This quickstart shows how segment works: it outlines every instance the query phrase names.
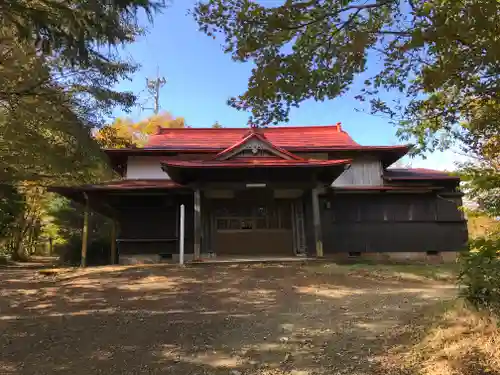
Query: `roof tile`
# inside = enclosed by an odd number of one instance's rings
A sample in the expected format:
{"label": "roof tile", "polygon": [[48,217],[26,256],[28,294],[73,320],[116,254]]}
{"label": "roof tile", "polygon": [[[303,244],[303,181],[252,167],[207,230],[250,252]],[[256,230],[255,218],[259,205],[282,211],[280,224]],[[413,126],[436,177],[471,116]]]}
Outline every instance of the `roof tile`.
{"label": "roof tile", "polygon": [[[179,128],[177,129],[161,128],[158,134],[150,136],[149,140],[145,148],[174,148],[184,149],[188,148],[211,149],[225,149],[240,141],[244,137],[248,135],[249,129],[245,128]],[[285,148],[318,148],[341,147],[353,147],[360,146],[349,135],[347,132],[343,131],[340,124],[325,126],[315,126],[275,127],[258,129],[270,142],[278,147]]]}

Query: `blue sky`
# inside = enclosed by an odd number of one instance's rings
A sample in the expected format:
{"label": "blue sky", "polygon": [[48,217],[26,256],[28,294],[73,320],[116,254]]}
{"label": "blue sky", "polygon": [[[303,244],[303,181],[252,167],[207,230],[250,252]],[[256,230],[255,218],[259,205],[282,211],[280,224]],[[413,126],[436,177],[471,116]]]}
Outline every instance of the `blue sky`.
{"label": "blue sky", "polygon": [[[156,16],[148,34],[126,47],[122,53],[141,65],[140,69],[134,76],[131,82],[125,81],[119,85],[119,89],[130,90],[139,95],[143,103],[147,96],[145,92],[146,77],[155,78],[158,66],[161,74],[168,80],[161,92],[160,103],[161,110],[170,112],[175,116],[181,116],[185,118],[188,125],[194,127],[209,127],[216,121],[226,127],[245,127],[248,119],[248,113],[237,111],[226,104],[227,98],[244,93],[252,65],[233,62],[228,55],[223,53],[220,40],[211,39],[197,29],[197,25],[191,16],[187,14],[188,9],[193,6],[194,0],[177,0],[162,14]],[[355,91],[331,101],[323,102],[306,101],[291,113],[289,125],[326,125],[341,122],[343,127],[358,143],[366,145],[392,145],[401,143],[395,135],[396,128],[385,119],[356,111],[362,108],[359,102],[354,98]],[[427,160],[415,159],[411,161],[412,166],[439,169],[452,169],[457,155],[451,152],[430,154]],[[153,112],[146,110],[142,111],[137,108],[127,115],[116,111],[117,116],[125,115],[137,119],[149,116]],[[371,69],[375,70],[377,66],[372,64]],[[147,106],[152,107],[151,100]],[[264,0],[270,2],[275,0]]]}

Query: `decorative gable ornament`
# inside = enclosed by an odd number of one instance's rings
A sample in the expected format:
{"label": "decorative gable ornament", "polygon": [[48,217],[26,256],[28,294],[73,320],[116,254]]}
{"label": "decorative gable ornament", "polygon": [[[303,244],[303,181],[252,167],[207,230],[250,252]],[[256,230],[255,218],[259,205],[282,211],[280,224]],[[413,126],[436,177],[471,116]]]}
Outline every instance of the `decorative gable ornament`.
{"label": "decorative gable ornament", "polygon": [[218,154],[214,159],[221,160],[227,160],[238,157],[274,157],[278,159],[293,160],[303,160],[298,156],[293,154],[281,148],[276,146],[267,139],[264,134],[258,131],[258,129],[251,128],[250,132],[245,135],[242,139],[228,148]]}

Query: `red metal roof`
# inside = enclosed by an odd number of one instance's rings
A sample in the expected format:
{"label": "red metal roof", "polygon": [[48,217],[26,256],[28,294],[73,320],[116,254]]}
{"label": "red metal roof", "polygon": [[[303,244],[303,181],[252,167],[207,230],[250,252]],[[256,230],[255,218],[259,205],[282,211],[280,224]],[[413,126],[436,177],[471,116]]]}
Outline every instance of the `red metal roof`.
{"label": "red metal roof", "polygon": [[420,168],[410,168],[406,169],[394,168],[390,168],[385,171],[384,175],[384,179],[389,180],[454,180],[460,180],[460,176],[455,176],[448,172],[436,170]]}
{"label": "red metal roof", "polygon": [[[123,180],[113,181],[97,184],[92,184],[76,186],[52,186],[47,190],[60,194],[65,197],[81,204],[89,204],[92,209],[106,216],[115,217],[116,213],[109,203],[108,199],[110,194],[124,192],[141,192],[145,191],[154,192],[161,192],[167,189],[183,191],[187,188],[170,180],[151,180],[145,179],[143,180]],[[86,194],[88,194],[88,200]]]}
{"label": "red metal roof", "polygon": [[63,192],[76,191],[118,191],[152,189],[165,189],[182,188],[183,186],[178,184],[171,180],[165,179],[127,179],[125,180],[111,181],[99,184],[92,184],[76,186],[62,186],[52,187],[48,190],[51,190],[59,193]]}
{"label": "red metal roof", "polygon": [[250,158],[234,159],[222,161],[213,160],[187,161],[180,161],[166,160],[161,163],[168,167],[201,168],[248,168],[271,167],[323,167],[346,164],[346,165],[351,163],[351,159],[335,160],[320,160],[308,159],[294,160],[271,158],[255,157],[257,158]]}
{"label": "red metal roof", "polygon": [[[225,149],[240,141],[249,132],[249,128],[161,128],[158,134],[150,136],[145,148],[184,149],[198,149],[202,150]],[[344,131],[343,131],[340,124],[334,125],[322,126],[314,126],[274,127],[257,129],[266,137],[266,139],[277,147],[288,149],[305,149],[351,148],[361,147]]]}

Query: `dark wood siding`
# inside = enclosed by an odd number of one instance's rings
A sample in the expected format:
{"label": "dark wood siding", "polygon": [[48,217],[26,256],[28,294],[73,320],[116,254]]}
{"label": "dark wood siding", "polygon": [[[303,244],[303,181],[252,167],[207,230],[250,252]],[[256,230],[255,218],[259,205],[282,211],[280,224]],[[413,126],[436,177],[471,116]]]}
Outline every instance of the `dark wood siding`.
{"label": "dark wood siding", "polygon": [[[467,231],[462,212],[457,208],[461,200],[456,197],[439,198],[434,195],[416,194],[375,194],[334,194],[320,198],[320,204],[324,251],[325,255],[338,252],[382,252],[455,251],[462,249],[467,239]],[[178,252],[178,207],[184,202],[186,209],[186,232],[185,245],[186,253],[193,253],[193,195],[157,195],[145,196],[131,195],[120,197],[118,219],[120,229],[118,238],[124,240],[118,243],[119,252],[123,254],[172,254]],[[313,256],[315,251],[311,198],[311,194],[309,190],[303,196],[307,253]],[[202,198],[202,208],[203,222],[207,225],[203,229],[202,248],[204,252],[212,250],[213,240],[210,236],[212,232],[209,210],[214,208],[208,199]]]}
{"label": "dark wood siding", "polygon": [[131,195],[129,196],[121,196],[117,219],[119,224],[118,245],[118,251],[122,254],[173,254],[178,252],[179,205],[185,204],[186,215],[185,240],[185,253],[193,253],[193,195],[153,195],[145,196]]}
{"label": "dark wood siding", "polygon": [[416,194],[337,194],[322,198],[321,203],[324,250],[325,254],[340,252],[394,252],[457,251],[462,249],[467,240],[467,228],[461,212],[458,208],[461,199],[453,198],[442,198],[434,195]]}

